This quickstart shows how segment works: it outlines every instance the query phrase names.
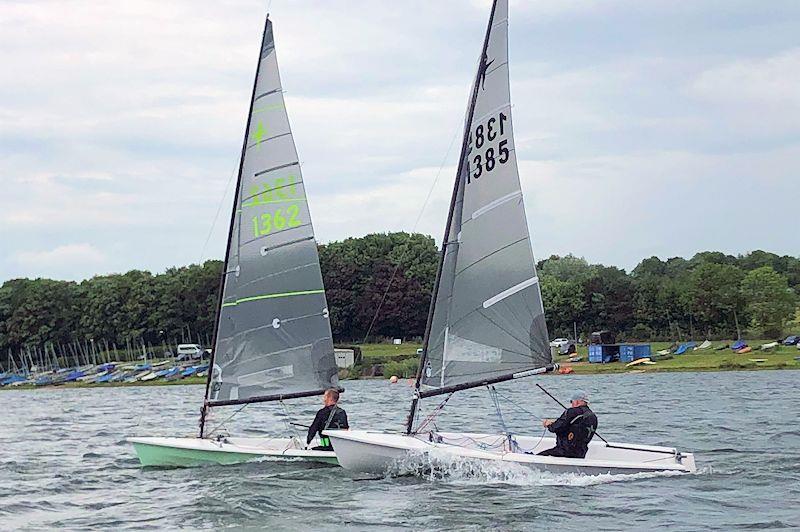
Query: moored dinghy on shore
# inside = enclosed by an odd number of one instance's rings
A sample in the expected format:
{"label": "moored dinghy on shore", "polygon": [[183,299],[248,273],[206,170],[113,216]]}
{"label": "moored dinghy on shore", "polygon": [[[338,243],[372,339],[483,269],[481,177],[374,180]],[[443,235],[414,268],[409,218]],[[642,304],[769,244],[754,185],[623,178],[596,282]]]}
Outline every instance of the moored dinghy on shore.
{"label": "moored dinghy on shore", "polygon": [[554,446],[554,439],[510,434],[457,433],[426,429],[447,400],[415,429],[414,422],[420,400],[481,386],[488,387],[499,414],[500,409],[494,384],[539,375],[556,369],[551,357],[541,297],[519,180],[512,127],[507,51],[508,0],[494,0],[466,117],[461,154],[443,242],[443,251],[434,289],[413,399],[405,434],[358,430],[325,432],[331,439],[341,466],[352,470],[373,473],[406,473],[446,467],[453,462],[508,463],[550,471],[588,474],[695,471],[694,456],[666,447],[592,441],[585,459],[541,456],[534,454]]}
{"label": "moored dinghy on shore", "polygon": [[207,384],[200,422],[200,434],[197,438],[142,437],[128,438],[144,466],[189,466],[203,464],[231,464],[263,458],[299,459],[336,464],[336,455],[331,451],[307,449],[304,438],[243,438],[215,434],[216,428],[209,429],[210,414],[220,407],[275,401],[320,395],[328,388],[338,387],[337,369],[319,260],[298,158],[285,107],[276,58],[271,21],[267,18],[254,85],[229,230],[228,246],[221,282],[221,296],[215,326],[215,343],[209,364],[188,369],[174,368],[163,376],[177,378],[195,373],[207,375]]}

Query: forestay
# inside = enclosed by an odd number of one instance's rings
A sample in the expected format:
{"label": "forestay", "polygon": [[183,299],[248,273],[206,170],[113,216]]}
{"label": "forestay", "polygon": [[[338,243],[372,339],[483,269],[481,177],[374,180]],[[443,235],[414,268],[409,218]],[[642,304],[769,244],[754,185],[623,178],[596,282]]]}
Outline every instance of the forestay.
{"label": "forestay", "polygon": [[285,107],[275,51],[271,21],[267,20],[251,103],[231,225],[212,367],[206,401],[210,406],[286,396],[312,395],[337,384],[337,373],[327,306],[315,240],[298,158]]}
{"label": "forestay", "polygon": [[465,122],[464,140],[449,221],[444,240],[444,256],[428,335],[426,364],[422,371],[422,384],[435,387],[453,386],[547,365],[551,360],[540,289],[533,256],[519,178],[512,127],[508,63],[508,0],[498,0],[494,4]]}

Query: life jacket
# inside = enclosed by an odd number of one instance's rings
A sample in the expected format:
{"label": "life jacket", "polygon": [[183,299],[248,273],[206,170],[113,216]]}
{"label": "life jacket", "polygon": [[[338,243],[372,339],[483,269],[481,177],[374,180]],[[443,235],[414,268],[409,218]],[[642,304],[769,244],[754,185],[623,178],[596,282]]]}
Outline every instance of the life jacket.
{"label": "life jacket", "polygon": [[[323,428],[319,432],[319,436],[320,446],[324,447],[328,447],[333,448],[329,438],[321,433],[329,428],[330,428],[335,416],[337,412],[341,410],[337,405],[333,405],[325,424]],[[334,428],[340,428],[337,421]]]}

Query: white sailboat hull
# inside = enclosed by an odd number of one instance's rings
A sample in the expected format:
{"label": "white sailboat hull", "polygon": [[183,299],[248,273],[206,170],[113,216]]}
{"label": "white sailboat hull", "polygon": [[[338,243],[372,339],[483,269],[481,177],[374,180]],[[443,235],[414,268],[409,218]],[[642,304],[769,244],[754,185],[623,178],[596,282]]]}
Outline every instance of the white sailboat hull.
{"label": "white sailboat hull", "polygon": [[220,439],[160,437],[133,437],[126,440],[133,445],[142,466],[171,467],[186,467],[211,464],[227,465],[263,459],[292,460],[303,460],[338,465],[335,452],[304,449],[302,442],[295,438],[251,438],[229,437]]}
{"label": "white sailboat hull", "polygon": [[539,456],[535,454],[555,446],[555,439],[524,436],[513,436],[518,447],[511,452],[506,436],[494,434],[458,433],[426,433],[413,436],[366,431],[341,431],[329,430],[324,433],[331,438],[340,465],[349,470],[374,474],[401,474],[425,471],[434,468],[446,468],[455,461],[469,461],[516,464],[554,473],[575,473],[589,475],[661,472],[691,473],[697,471],[692,453],[679,453],[672,448],[611,442],[608,446],[601,441],[591,441],[587,455],[582,459]]}

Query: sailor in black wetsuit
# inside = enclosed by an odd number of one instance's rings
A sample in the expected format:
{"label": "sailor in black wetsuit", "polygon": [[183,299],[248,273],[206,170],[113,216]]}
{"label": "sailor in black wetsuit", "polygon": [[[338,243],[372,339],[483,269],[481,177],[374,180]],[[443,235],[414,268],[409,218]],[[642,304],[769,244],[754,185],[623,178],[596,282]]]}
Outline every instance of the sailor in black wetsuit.
{"label": "sailor in black wetsuit", "polygon": [[571,407],[565,410],[557,420],[545,419],[542,424],[551,432],[556,433],[556,444],[554,448],[543,451],[537,454],[545,456],[576,458],[584,458],[588,450],[588,445],[595,433],[598,425],[597,417],[588,407],[588,397],[584,391],[576,391],[571,398]]}
{"label": "sailor in black wetsuit", "polygon": [[307,445],[310,444],[314,437],[319,434],[320,445],[313,447],[313,450],[333,450],[330,440],[321,433],[328,429],[348,429],[349,427],[347,416],[345,411],[337,405],[339,397],[339,391],[334,388],[327,389],[323,396],[324,407],[318,411],[313,422],[308,430],[307,441]]}

